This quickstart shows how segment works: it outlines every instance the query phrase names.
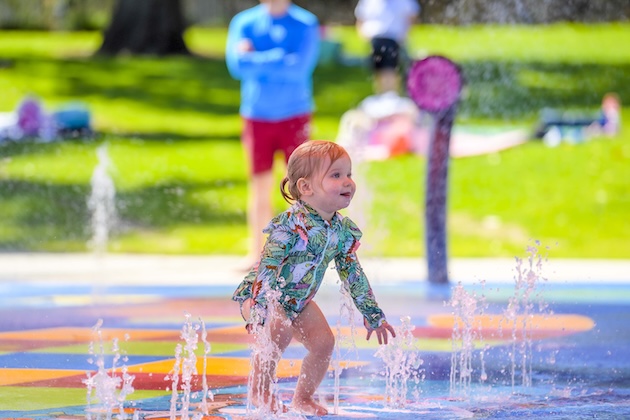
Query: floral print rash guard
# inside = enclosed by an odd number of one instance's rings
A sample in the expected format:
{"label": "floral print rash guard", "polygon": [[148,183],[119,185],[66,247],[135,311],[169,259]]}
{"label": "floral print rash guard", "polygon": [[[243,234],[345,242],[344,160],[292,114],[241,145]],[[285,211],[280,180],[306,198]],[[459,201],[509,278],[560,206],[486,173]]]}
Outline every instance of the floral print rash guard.
{"label": "floral print rash guard", "polygon": [[259,262],[244,279],[234,293],[233,299],[241,304],[250,297],[254,299],[250,323],[263,323],[266,316],[267,297],[273,289],[279,292],[279,302],[291,320],[295,319],[315,295],[321,284],[329,263],[334,259],[341,280],[347,287],[356,306],[363,315],[370,328],[378,328],[385,320],[384,314],[377,304],[367,278],[362,269],[356,254],[362,234],[357,226],[348,218],[336,213],[330,222],[326,221],[313,209],[302,201],[298,201],[288,210],[275,217],[264,230],[268,237]]}

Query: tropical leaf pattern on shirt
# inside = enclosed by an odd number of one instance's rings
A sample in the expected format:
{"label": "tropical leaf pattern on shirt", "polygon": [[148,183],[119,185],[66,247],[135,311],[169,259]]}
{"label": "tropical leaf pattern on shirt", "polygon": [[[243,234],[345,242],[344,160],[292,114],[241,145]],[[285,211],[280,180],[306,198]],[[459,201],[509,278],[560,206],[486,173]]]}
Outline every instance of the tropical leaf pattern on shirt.
{"label": "tropical leaf pattern on shirt", "polygon": [[[280,290],[280,302],[290,319],[294,319],[314,297],[320,286],[329,263],[334,260],[340,278],[346,285],[355,304],[371,328],[378,328],[386,318],[378,306],[368,280],[362,269],[356,254],[362,233],[355,223],[337,213],[330,222],[326,221],[305,203],[298,201],[290,209],[274,218],[264,230],[268,237],[259,262],[236,289],[232,299],[241,303],[249,298],[253,298],[257,306],[263,308],[267,307],[267,290]],[[256,310],[260,314],[266,311]]]}

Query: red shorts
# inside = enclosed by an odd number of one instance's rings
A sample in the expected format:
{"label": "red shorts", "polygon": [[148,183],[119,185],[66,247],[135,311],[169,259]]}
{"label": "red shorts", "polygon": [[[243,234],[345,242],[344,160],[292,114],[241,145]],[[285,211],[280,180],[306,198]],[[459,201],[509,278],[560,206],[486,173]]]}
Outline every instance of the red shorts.
{"label": "red shorts", "polygon": [[311,128],[310,129],[311,115],[307,114],[289,119],[271,122],[267,121],[253,120],[244,118],[244,125],[242,139],[244,145],[250,162],[250,170],[254,175],[271,170],[273,165],[274,156],[277,151],[282,151],[286,162],[293,151],[301,144],[309,139]]}

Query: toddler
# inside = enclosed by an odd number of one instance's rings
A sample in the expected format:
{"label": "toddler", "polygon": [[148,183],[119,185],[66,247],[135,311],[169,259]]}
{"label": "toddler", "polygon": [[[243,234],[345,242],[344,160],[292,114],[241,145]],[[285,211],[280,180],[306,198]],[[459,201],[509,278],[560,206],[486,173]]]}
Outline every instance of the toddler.
{"label": "toddler", "polygon": [[331,141],[306,141],[291,154],[287,166],[287,174],[281,184],[281,194],[292,206],[272,220],[264,231],[268,236],[259,261],[235,291],[233,299],[241,304],[241,312],[246,322],[248,331],[271,342],[273,349],[270,362],[264,361],[259,352],[254,352],[251,401],[254,405],[267,407],[274,412],[285,410],[271,391],[276,379],[276,366],[282,354],[293,338],[302,343],[308,352],[303,361],[292,403],[292,408],[303,414],[321,416],[327,414],[327,410],[312,398],[327,372],[334,345],[334,336],[323,313],[314,299],[329,264],[333,259],[341,280],[347,288],[363,318],[368,341],[373,333],[377,336],[379,344],[388,344],[388,333],[395,337],[395,329],[386,322],[384,313],[378,306],[367,278],[362,269],[356,254],[361,234],[360,230],[349,218],[341,216],[338,211],[349,206],[356,188],[351,175],[352,166],[350,157],[343,147]]}

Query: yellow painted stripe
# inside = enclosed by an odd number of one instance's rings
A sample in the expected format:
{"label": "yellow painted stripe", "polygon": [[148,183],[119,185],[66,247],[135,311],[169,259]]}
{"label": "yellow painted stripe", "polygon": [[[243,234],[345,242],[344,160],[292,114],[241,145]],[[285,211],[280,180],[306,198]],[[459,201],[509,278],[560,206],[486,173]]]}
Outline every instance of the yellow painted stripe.
{"label": "yellow painted stripe", "polygon": [[0,369],[0,386],[14,385],[21,383],[30,382],[75,376],[82,373],[80,371],[74,370],[34,369],[1,368]]}
{"label": "yellow painted stripe", "polygon": [[[477,329],[497,329],[510,330],[516,327],[517,329],[526,326],[539,330],[550,331],[569,331],[574,332],[587,331],[595,327],[595,322],[590,318],[586,316],[571,314],[565,315],[532,315],[528,317],[522,316],[517,316],[516,319],[511,320],[501,315],[482,315],[474,316],[470,322],[471,327]],[[456,320],[460,326],[463,325],[462,319],[450,314],[442,314],[438,315],[433,315],[428,318],[428,322],[432,327],[447,328],[453,328]]]}
{"label": "yellow painted stripe", "polygon": [[[206,374],[210,375],[247,377],[251,369],[250,358],[246,357],[241,358],[231,357],[208,357],[206,361]],[[138,373],[143,372],[167,375],[172,371],[175,365],[175,359],[164,360],[140,364],[128,367],[129,373]],[[277,373],[278,377],[293,377],[298,376],[301,366],[303,360],[295,359],[281,359],[278,366]],[[341,364],[343,368],[363,366],[368,364],[367,362],[349,361],[345,361]],[[196,365],[197,372],[202,372],[203,368],[203,359],[198,357]]]}

